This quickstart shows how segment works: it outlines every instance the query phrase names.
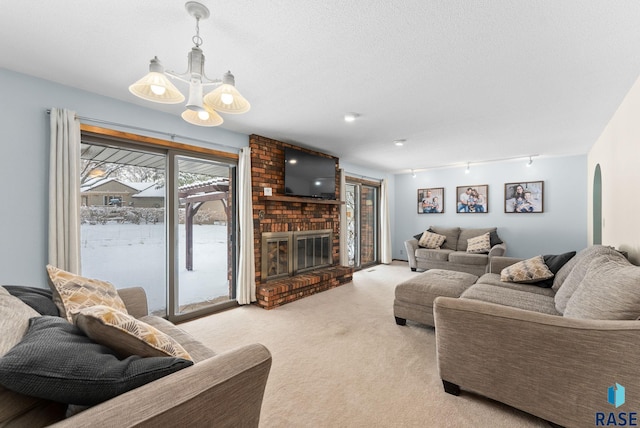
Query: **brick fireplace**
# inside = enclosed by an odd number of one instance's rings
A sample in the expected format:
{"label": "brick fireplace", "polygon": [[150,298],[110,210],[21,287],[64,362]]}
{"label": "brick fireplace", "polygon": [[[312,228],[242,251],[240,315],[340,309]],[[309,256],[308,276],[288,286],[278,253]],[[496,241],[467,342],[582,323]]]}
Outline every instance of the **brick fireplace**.
{"label": "brick fireplace", "polygon": [[[283,142],[256,135],[250,135],[252,171],[252,199],[253,207],[255,267],[258,303],[265,308],[270,309],[306,296],[338,286],[351,281],[353,272],[351,268],[339,266],[339,256],[340,204],[336,201],[322,201],[284,196],[284,147],[300,148]],[[286,236],[286,239],[271,241],[271,257],[275,257],[275,263],[288,264],[298,263],[294,269],[285,271],[281,267],[276,267],[276,274],[269,276],[263,269],[263,257],[269,257],[269,252],[264,252],[263,243],[276,236]],[[324,254],[320,251],[318,267],[307,265],[306,254],[310,253],[315,264],[315,239],[320,235],[320,245],[325,239],[329,253]],[[305,265],[300,270],[298,253],[302,251],[303,247],[305,252]],[[289,246],[286,260],[282,258],[280,252],[285,246]],[[264,187],[271,187],[272,197],[264,195]],[[339,185],[336,183],[336,198],[340,200]],[[331,158],[331,156],[308,150],[312,153]],[[301,237],[302,241],[292,241],[294,236]],[[310,250],[307,245],[314,246]]]}

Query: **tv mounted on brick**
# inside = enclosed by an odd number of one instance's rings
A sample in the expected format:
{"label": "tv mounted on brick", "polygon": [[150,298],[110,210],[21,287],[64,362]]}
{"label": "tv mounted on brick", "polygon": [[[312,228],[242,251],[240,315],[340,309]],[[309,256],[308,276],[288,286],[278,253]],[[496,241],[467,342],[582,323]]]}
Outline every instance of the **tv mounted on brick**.
{"label": "tv mounted on brick", "polygon": [[336,200],[336,163],[334,158],[324,157],[295,149],[286,147],[284,151],[285,153],[285,166],[284,170],[285,180],[285,194],[293,196],[307,197]]}

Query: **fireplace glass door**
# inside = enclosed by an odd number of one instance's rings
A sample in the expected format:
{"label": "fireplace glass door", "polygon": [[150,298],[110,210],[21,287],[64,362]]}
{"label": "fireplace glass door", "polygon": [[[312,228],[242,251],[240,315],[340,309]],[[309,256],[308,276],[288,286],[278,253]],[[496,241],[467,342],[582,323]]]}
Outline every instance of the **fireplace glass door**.
{"label": "fireplace glass door", "polygon": [[274,238],[267,241],[267,257],[266,261],[267,265],[267,277],[277,277],[289,274],[289,238]]}
{"label": "fireplace glass door", "polygon": [[330,253],[331,249],[329,236],[325,235],[323,236],[305,236],[297,238],[297,263],[296,270],[299,272],[324,266],[330,265]]}

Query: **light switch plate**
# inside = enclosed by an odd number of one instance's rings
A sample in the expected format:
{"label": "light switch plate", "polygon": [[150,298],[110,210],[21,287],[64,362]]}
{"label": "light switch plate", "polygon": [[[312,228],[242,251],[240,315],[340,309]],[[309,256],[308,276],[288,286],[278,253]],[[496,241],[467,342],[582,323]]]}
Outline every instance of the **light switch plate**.
{"label": "light switch plate", "polygon": [[268,187],[264,187],[264,196],[272,196],[272,188]]}

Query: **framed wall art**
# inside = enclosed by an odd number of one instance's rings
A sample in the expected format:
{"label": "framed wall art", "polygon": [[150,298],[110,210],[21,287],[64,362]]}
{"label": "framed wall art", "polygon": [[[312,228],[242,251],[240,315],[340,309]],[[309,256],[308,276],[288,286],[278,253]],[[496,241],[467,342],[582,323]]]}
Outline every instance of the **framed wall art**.
{"label": "framed wall art", "polygon": [[418,213],[423,214],[444,213],[444,188],[427,188],[423,189],[418,189]]}
{"label": "framed wall art", "polygon": [[543,213],[543,181],[532,181],[528,182],[505,183],[505,213]]}
{"label": "framed wall art", "polygon": [[457,197],[456,206],[457,213],[488,213],[489,208],[488,203],[488,185],[468,185],[466,186],[460,186],[456,187],[456,193]]}

